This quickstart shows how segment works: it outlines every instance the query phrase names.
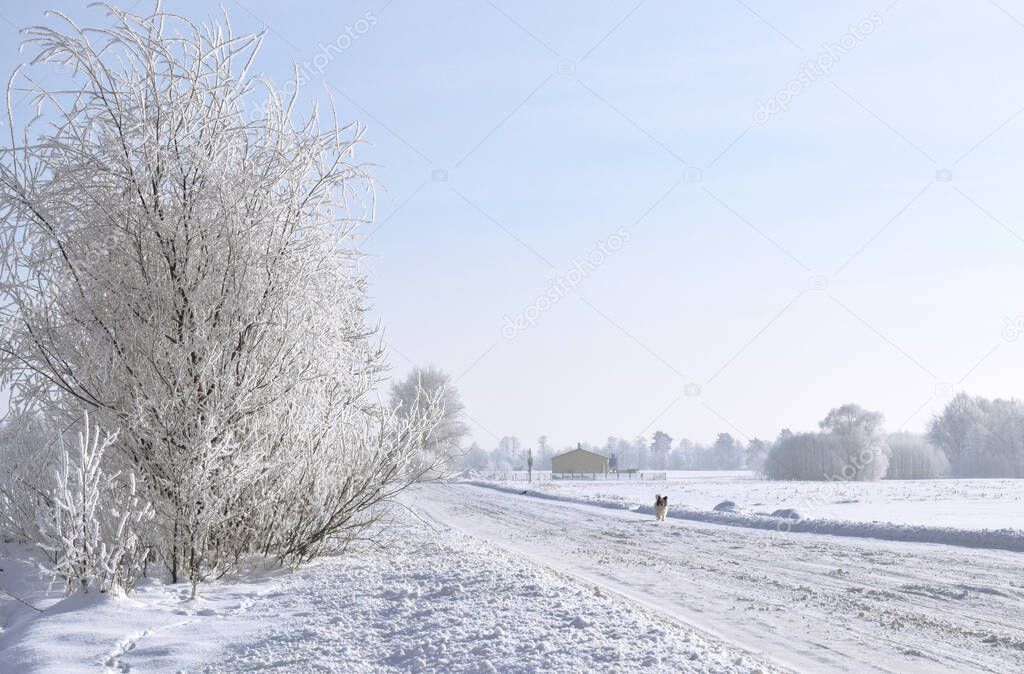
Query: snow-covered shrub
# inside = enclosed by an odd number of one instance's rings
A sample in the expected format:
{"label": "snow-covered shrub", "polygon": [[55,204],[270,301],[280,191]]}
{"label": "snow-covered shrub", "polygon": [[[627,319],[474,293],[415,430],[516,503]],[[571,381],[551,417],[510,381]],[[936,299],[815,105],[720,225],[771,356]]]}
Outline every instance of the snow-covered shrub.
{"label": "snow-covered shrub", "polygon": [[349,429],[351,443],[340,449],[345,460],[330,461],[321,466],[306,465],[303,474],[295,476],[293,489],[303,489],[302,499],[284,491],[275,508],[267,508],[266,513],[284,526],[265,523],[267,549],[284,562],[299,563],[339,547],[345,547],[369,527],[385,511],[380,506],[397,495],[411,483],[440,469],[448,459],[445,455],[436,455],[437,463],[423,462],[424,436],[440,417],[442,408],[436,396],[422,392],[415,400],[414,413],[402,415],[390,410],[381,421],[350,409],[346,410],[343,421]]}
{"label": "snow-covered shrub", "polygon": [[5,421],[0,428],[0,535],[38,548],[44,555],[50,568],[67,582],[68,590],[90,592],[129,591],[142,571],[147,548],[143,542],[143,527],[152,517],[152,510],[137,496],[134,476],[130,473],[112,472],[105,466],[115,435],[102,436],[99,427],[90,427],[87,414],[80,433],[61,433],[60,429],[47,425],[36,416],[17,416]]}
{"label": "snow-covered shrub", "polygon": [[55,573],[66,581],[69,591],[94,592],[125,592],[131,590],[143,573],[148,550],[142,536],[143,526],[152,519],[152,509],[137,496],[135,475],[105,472],[103,465],[105,455],[116,439],[116,435],[101,435],[100,427],[90,427],[88,414],[84,414],[83,430],[78,433],[77,442],[70,444],[60,438],[59,466],[53,471],[49,493],[36,511],[37,531],[36,543],[53,558]]}
{"label": "snow-covered shrub", "polygon": [[235,35],[227,25],[197,26],[158,9],[142,17],[104,4],[110,25],[82,28],[69,21],[59,29],[39,25],[26,31],[36,67],[61,67],[60,85],[43,90],[40,76],[16,84],[36,93],[43,127],[11,125],[10,146],[0,149],[0,247],[6,263],[0,271],[0,354],[15,408],[64,429],[86,408],[101,427],[120,429],[116,439],[104,452],[104,468],[136,476],[138,493],[153,505],[152,541],[172,580],[197,582],[230,569],[243,554],[259,553],[297,562],[323,549],[326,539],[358,536],[376,503],[422,477],[432,467],[419,462],[422,441],[440,417],[436,400],[400,422],[369,398],[387,369],[385,354],[366,322],[365,287],[354,242],[356,226],[373,214],[370,178],[355,158],[363,129],[314,110],[297,122],[294,105],[249,71],[263,35]]}
{"label": "snow-covered shrub", "polygon": [[906,432],[890,434],[888,440],[890,451],[888,472],[886,477],[890,479],[932,479],[947,476],[950,470],[950,463],[943,452],[929,443],[924,436]]}

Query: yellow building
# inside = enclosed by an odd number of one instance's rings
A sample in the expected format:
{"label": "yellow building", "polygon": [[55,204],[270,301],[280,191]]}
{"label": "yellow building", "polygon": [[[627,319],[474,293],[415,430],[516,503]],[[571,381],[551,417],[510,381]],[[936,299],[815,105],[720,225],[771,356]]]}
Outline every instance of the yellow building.
{"label": "yellow building", "polygon": [[551,458],[552,474],[607,474],[609,467],[609,461],[607,457],[579,447]]}

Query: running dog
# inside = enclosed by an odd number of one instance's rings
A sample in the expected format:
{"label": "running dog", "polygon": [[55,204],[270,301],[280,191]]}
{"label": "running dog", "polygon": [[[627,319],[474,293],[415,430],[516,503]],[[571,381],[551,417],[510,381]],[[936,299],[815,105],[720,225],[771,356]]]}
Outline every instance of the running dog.
{"label": "running dog", "polygon": [[668,510],[668,497],[657,494],[654,507],[654,512],[657,521],[664,521],[666,518]]}

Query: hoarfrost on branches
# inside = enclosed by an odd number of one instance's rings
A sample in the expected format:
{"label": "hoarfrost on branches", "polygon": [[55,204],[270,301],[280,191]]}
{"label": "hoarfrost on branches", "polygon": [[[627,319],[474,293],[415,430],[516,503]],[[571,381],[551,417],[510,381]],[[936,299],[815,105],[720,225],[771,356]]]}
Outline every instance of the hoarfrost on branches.
{"label": "hoarfrost on branches", "polygon": [[[56,429],[74,424],[83,408],[97,424],[118,434],[101,453],[104,471],[137,475],[137,491],[155,512],[149,544],[174,580],[200,581],[231,569],[244,554],[256,553],[298,563],[362,532],[380,503],[427,473],[416,444],[440,418],[436,397],[423,394],[414,414],[399,418],[369,396],[386,369],[385,354],[365,322],[365,281],[359,273],[354,229],[373,214],[369,173],[355,160],[363,129],[315,108],[298,123],[294,97],[284,101],[262,78],[250,74],[263,35],[235,35],[228,20],[202,26],[160,10],[141,16],[103,4],[107,25],[81,28],[59,13],[52,14],[59,27],[37,26],[26,30],[28,45],[37,51],[29,68],[62,68],[68,81],[47,90],[23,73],[13,78],[10,93],[28,90],[41,113],[19,127],[9,110],[10,141],[0,151],[0,311],[3,376],[18,414],[37,416]],[[253,99],[259,99],[260,117],[249,119]]]}
{"label": "hoarfrost on branches", "polygon": [[37,510],[38,544],[55,559],[54,570],[73,589],[89,592],[119,592],[131,590],[144,571],[148,550],[142,539],[142,527],[152,519],[152,508],[138,498],[135,475],[109,474],[103,470],[103,457],[116,440],[116,435],[102,435],[99,427],[91,427],[87,412],[74,447],[65,446],[62,438],[59,465],[52,471],[51,498]]}

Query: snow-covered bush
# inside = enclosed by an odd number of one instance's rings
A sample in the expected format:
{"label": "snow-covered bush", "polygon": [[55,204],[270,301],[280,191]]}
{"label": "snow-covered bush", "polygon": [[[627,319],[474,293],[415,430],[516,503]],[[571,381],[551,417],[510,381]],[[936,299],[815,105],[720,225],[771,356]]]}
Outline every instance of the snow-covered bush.
{"label": "snow-covered bush", "polygon": [[950,469],[950,463],[943,452],[929,443],[924,436],[906,432],[890,434],[888,440],[890,451],[888,472],[886,477],[890,479],[932,479],[948,476]]}
{"label": "snow-covered bush", "polygon": [[36,512],[38,534],[35,542],[53,558],[55,574],[65,579],[70,591],[93,592],[125,592],[131,590],[144,571],[148,549],[143,540],[143,528],[152,518],[152,508],[137,496],[135,474],[108,473],[103,469],[104,457],[117,435],[101,435],[100,427],[90,427],[88,414],[84,414],[83,428],[74,444],[70,445],[60,438],[59,465],[52,473],[50,490]]}
{"label": "snow-covered bush", "polygon": [[[36,85],[44,77],[25,78],[41,115],[20,126],[11,118],[9,145],[0,149],[0,248],[6,260],[0,274],[0,353],[15,409],[65,429],[84,407],[101,427],[120,429],[116,439],[104,452],[104,469],[136,476],[138,493],[153,505],[152,545],[174,581],[186,578],[194,584],[231,568],[243,554],[258,553],[298,562],[322,551],[328,538],[357,536],[376,504],[427,473],[417,446],[440,417],[433,397],[401,421],[369,398],[386,370],[385,355],[365,321],[365,285],[353,240],[356,226],[373,214],[369,176],[355,159],[363,129],[314,110],[296,122],[295,99],[282,100],[269,84],[249,73],[263,35],[235,35],[228,24],[199,26],[158,9],[142,17],[104,4],[110,25],[81,28],[69,20],[59,29],[40,25],[26,30],[36,67],[61,68],[60,83],[48,90]],[[249,119],[254,97],[262,116]]]}
{"label": "snow-covered bush", "polygon": [[144,526],[152,519],[152,510],[137,494],[135,476],[130,473],[111,472],[107,467],[110,449],[117,435],[103,435],[98,427],[90,426],[87,413],[83,421],[64,433],[41,422],[38,417],[15,417],[0,424],[0,464],[4,469],[0,477],[0,535],[39,548],[55,574],[65,580],[69,591],[97,592],[123,592],[131,589],[144,569],[147,547],[143,539]]}

